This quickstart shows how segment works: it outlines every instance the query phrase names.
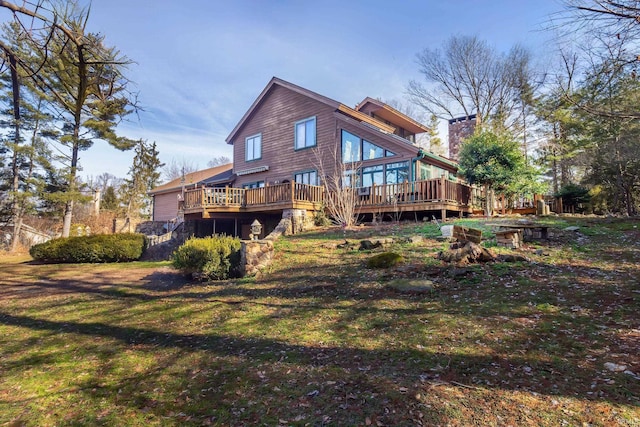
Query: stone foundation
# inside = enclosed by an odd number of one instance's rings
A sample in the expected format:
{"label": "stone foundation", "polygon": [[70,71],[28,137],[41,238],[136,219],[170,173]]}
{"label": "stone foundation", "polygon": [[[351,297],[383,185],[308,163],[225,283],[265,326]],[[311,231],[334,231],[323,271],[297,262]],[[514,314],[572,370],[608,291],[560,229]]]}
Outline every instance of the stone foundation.
{"label": "stone foundation", "polygon": [[258,273],[262,269],[270,265],[273,259],[274,253],[274,246],[272,240],[249,240],[241,242],[241,272],[242,276],[252,276]]}

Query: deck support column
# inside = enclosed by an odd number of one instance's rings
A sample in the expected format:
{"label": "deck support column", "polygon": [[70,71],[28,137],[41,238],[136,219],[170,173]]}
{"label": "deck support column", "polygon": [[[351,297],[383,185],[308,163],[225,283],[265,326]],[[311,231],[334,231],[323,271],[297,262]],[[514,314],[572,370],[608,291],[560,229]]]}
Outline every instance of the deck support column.
{"label": "deck support column", "polygon": [[443,208],[441,211],[442,222],[443,221],[447,220],[446,219],[446,208]]}

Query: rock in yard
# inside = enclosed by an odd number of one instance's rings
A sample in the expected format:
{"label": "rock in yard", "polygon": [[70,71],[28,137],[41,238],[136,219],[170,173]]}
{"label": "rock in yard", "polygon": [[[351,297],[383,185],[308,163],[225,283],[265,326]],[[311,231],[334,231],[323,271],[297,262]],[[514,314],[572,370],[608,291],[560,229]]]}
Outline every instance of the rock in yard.
{"label": "rock in yard", "polygon": [[626,365],[618,364],[611,362],[605,362],[604,367],[608,370],[614,372],[623,372],[628,369]]}
{"label": "rock in yard", "polygon": [[431,293],[434,289],[434,284],[432,281],[425,279],[397,279],[388,283],[387,287],[402,293]]}
{"label": "rock in yard", "polygon": [[576,226],[571,226],[564,228],[564,231],[575,232],[575,231],[579,231],[580,227]]}

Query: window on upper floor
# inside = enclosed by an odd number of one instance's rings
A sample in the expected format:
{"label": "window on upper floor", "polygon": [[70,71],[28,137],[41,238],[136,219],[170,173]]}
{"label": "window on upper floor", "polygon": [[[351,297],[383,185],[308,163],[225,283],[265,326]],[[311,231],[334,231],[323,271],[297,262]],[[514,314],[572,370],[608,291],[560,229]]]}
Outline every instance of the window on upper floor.
{"label": "window on upper floor", "polygon": [[296,173],[294,175],[294,182],[298,183],[310,185],[318,185],[318,178],[317,171],[311,170],[312,171],[307,171]]}
{"label": "window on upper floor", "polygon": [[342,150],[342,158],[344,163],[350,163],[367,160],[371,160],[386,157],[394,156],[394,153],[383,148],[347,131],[342,130],[341,134]]}
{"label": "window on upper floor", "polygon": [[344,163],[351,163],[359,161],[361,158],[360,151],[360,147],[361,141],[359,137],[344,130],[342,130],[342,158]]}
{"label": "window on upper floor", "polygon": [[295,149],[297,150],[316,146],[316,117],[310,117],[295,123]]}
{"label": "window on upper floor", "polygon": [[261,158],[261,133],[256,135],[250,136],[245,139],[245,160],[248,161],[257,160]]}
{"label": "window on upper floor", "polygon": [[368,141],[363,140],[362,145],[362,160],[367,160],[376,159],[384,157],[385,150],[383,148],[376,145]]}

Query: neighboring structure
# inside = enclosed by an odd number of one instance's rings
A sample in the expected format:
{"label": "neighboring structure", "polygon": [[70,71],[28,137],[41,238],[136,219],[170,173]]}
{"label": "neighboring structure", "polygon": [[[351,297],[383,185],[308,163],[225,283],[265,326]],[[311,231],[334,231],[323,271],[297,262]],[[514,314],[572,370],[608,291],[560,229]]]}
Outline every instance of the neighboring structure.
{"label": "neighboring structure", "polygon": [[[354,108],[301,87],[274,77],[267,85],[228,136],[227,142],[233,146],[233,170],[228,172],[228,179],[214,182],[202,180],[184,190],[184,219],[193,222],[196,235],[204,235],[223,232],[247,238],[251,223],[257,218],[264,226],[264,236],[273,230],[282,217],[290,218],[294,229],[302,222],[309,222],[316,211],[321,210],[326,196],[322,184],[329,177],[342,177],[343,185],[353,187],[358,193],[358,208],[361,215],[369,217],[391,215],[396,218],[408,213],[414,218],[465,214],[471,212],[471,188],[457,180],[457,164],[449,159],[424,151],[414,144],[416,135],[428,131],[425,126],[378,100],[366,98]],[[173,192],[171,208],[175,209],[177,196],[182,188],[179,180],[154,189],[154,219],[168,220],[174,211],[164,207]]]}
{"label": "neighboring structure", "polygon": [[462,142],[473,134],[478,123],[478,119],[476,115],[466,116],[449,120],[448,129],[449,158],[457,162],[459,159],[459,153]]}
{"label": "neighboring structure", "polygon": [[[19,239],[21,245],[28,248],[36,244],[43,243],[57,236],[50,234],[37,229],[29,225],[23,223],[20,228]],[[1,238],[0,243],[0,249],[4,249],[9,248],[12,241],[12,237],[14,229],[13,223],[9,223],[5,225],[0,225],[0,234]]]}
{"label": "neighboring structure", "polygon": [[182,203],[185,190],[204,186],[213,187],[223,187],[231,183],[233,177],[232,164],[227,164],[203,170],[185,174],[183,177],[177,178],[164,184],[158,186],[149,192],[153,199],[152,207],[153,205],[152,221],[163,222],[176,220],[182,213]]}

